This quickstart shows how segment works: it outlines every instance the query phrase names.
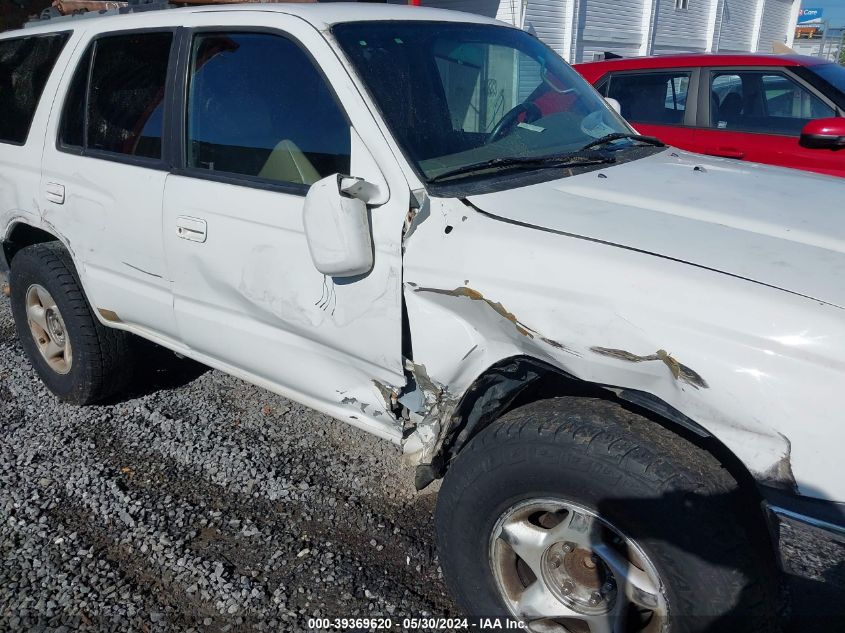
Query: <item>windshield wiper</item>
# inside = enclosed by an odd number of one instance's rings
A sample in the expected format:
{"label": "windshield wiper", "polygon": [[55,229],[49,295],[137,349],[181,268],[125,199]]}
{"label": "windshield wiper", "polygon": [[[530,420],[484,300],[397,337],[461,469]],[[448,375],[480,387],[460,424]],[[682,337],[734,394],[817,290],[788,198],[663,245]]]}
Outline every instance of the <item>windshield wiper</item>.
{"label": "windshield wiper", "polygon": [[536,157],[500,157],[477,163],[467,165],[444,172],[428,179],[428,183],[434,183],[446,179],[462,175],[493,169],[518,168],[535,169],[573,167],[615,163],[616,159],[611,155],[601,152],[596,152],[580,151],[582,152]]}
{"label": "windshield wiper", "polygon": [[660,147],[666,147],[665,143],[654,137],[628,133],[619,132],[609,134],[586,144],[580,149],[583,151],[608,144],[614,141],[624,139],[635,141],[645,144]]}

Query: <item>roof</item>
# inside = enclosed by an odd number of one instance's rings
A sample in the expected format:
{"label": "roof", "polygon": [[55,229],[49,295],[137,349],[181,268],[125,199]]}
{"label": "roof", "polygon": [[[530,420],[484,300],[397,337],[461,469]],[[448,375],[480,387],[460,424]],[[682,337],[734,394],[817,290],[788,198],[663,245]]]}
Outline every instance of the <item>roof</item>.
{"label": "roof", "polygon": [[[123,29],[129,21],[140,25],[154,15],[165,14],[172,17],[168,22],[179,24],[178,15],[188,13],[269,12],[297,16],[320,30],[325,30],[338,23],[366,21],[422,21],[467,22],[507,26],[501,22],[480,15],[448,10],[406,5],[363,3],[330,2],[326,3],[258,3],[223,5],[209,5],[121,14],[108,13],[98,17],[88,14],[83,17],[97,19],[97,30],[107,30],[105,21],[117,20]],[[71,29],[75,18],[67,17],[31,23],[26,30],[8,31],[0,34],[0,38]],[[86,27],[92,23],[85,19]]]}
{"label": "roof", "polygon": [[612,70],[660,69],[665,68],[700,67],[723,66],[810,66],[826,63],[826,60],[814,57],[795,55],[752,54],[706,54],[702,53],[615,59],[577,64],[575,66],[580,73],[592,80],[597,79]]}

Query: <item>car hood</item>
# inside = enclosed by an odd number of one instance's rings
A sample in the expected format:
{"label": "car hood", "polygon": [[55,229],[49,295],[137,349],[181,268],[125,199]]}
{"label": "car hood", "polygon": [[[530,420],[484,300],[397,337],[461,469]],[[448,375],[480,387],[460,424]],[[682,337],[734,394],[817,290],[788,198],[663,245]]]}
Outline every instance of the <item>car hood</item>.
{"label": "car hood", "polygon": [[628,248],[733,275],[845,308],[845,180],[800,171],[707,157],[669,148],[652,156],[571,177],[505,191],[467,197],[471,204],[486,214],[539,229],[548,230]]}

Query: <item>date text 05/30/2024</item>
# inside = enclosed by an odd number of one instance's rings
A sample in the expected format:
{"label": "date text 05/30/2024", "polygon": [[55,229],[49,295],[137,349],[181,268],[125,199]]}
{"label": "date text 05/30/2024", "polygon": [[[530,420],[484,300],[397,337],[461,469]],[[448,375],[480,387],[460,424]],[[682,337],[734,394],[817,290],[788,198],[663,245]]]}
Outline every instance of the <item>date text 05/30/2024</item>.
{"label": "date text 05/30/2024", "polygon": [[436,631],[483,630],[519,630],[527,628],[525,623],[505,618],[438,618],[424,617],[418,618],[406,617],[401,619],[385,618],[313,618],[308,620],[308,628],[312,631],[343,631],[348,630],[361,631],[400,630],[406,631],[417,630]]}

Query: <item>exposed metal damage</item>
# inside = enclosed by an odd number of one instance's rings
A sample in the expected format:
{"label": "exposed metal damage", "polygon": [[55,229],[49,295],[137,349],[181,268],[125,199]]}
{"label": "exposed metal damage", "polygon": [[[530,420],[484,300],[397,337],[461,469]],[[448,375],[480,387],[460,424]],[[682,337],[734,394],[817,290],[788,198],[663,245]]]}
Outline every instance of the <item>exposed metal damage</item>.
{"label": "exposed metal damage", "polygon": [[782,457],[764,472],[758,474],[758,478],[761,483],[771,487],[790,491],[794,493],[798,491],[797,483],[792,468],[791,458],[792,452],[792,446],[790,441],[784,434],[779,434],[787,447]]}
{"label": "exposed metal damage", "polygon": [[640,356],[624,350],[599,347],[591,347],[590,350],[597,354],[617,359],[636,363],[654,361],[661,361],[667,366],[675,379],[685,382],[696,388],[709,388],[707,382],[696,372],[687,366],[682,364],[673,357],[669,353],[662,349],[653,354],[645,356]]}
{"label": "exposed metal damage", "polygon": [[465,297],[473,301],[479,301],[484,303],[500,316],[513,324],[519,334],[531,339],[537,339],[557,349],[576,356],[580,356],[580,354],[557,341],[543,336],[520,320],[517,316],[505,308],[503,304],[487,298],[480,292],[465,285],[451,290],[421,287],[414,288],[414,292],[425,292],[457,297]]}
{"label": "exposed metal damage", "polygon": [[406,360],[406,368],[409,374],[409,382],[397,401],[404,406],[410,429],[403,446],[407,458],[418,465],[414,484],[419,489],[424,488],[440,474],[439,453],[445,434],[445,425],[457,405],[458,398],[449,393],[447,387],[432,379],[423,365]]}

